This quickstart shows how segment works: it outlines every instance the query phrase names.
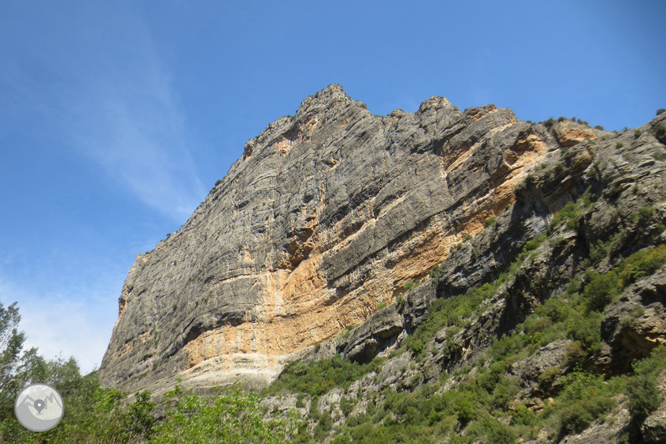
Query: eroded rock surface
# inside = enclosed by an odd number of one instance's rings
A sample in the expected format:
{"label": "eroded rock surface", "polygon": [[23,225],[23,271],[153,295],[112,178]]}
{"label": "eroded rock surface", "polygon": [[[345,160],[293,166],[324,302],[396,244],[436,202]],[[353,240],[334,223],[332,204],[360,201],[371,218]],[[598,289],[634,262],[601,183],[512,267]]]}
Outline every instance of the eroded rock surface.
{"label": "eroded rock surface", "polygon": [[[489,300],[488,310],[455,338],[459,348],[442,353],[445,338],[424,361],[433,374],[425,373],[426,381],[487,347],[496,336],[505,334],[579,269],[591,245],[618,227],[617,211],[630,214],[646,204],[642,195],[620,199],[630,187],[640,185],[642,194],[663,186],[664,165],[653,156],[662,147],[656,139],[633,140],[629,134],[614,137],[626,141],[624,150],[616,140],[600,141],[602,133],[580,137],[564,127],[550,131],[542,125],[518,121],[511,110],[490,105],[461,112],[441,96],[426,100],[414,114],[397,110],[385,117],[371,114],[364,105],[349,98],[339,85],[332,85],[302,102],[295,116],[280,118],[244,146],[244,153],[184,225],[152,251],[136,257],[119,299],[119,316],[99,373],[102,384],[130,391],[148,388],[158,393],[170,388],[178,377],[192,387],[210,387],[240,380],[256,388],[272,382],[287,361],[341,353],[361,363],[389,350],[427,317],[427,305],[435,298],[465,293],[472,287],[495,279],[530,239],[547,228],[552,214],[591,186],[612,190],[617,206],[600,206],[579,234],[565,236],[506,285],[512,297]],[[404,284],[427,278],[434,265],[441,265],[439,276],[405,295]],[[462,241],[484,230],[484,222],[493,216],[498,219],[470,242]],[[623,241],[640,249],[642,239],[638,234]],[[349,327],[360,325],[346,337],[337,336]],[[404,304],[393,304],[404,295]]]}

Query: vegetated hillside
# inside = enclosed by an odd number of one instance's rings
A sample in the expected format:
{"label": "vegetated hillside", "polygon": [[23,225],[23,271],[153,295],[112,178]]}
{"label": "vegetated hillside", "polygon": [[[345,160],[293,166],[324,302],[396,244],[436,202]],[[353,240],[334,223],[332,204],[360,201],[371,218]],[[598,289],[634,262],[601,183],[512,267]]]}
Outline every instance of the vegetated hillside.
{"label": "vegetated hillside", "polygon": [[[666,340],[666,146],[666,114],[661,114],[647,126],[573,143],[565,143],[554,157],[536,167],[514,190],[517,201],[484,222],[484,230],[456,245],[445,261],[432,268],[428,276],[406,283],[396,303],[384,308],[361,325],[313,348],[304,361],[290,364],[264,393],[264,404],[271,412],[296,408],[305,419],[295,442],[566,442],[570,443],[659,442],[666,441],[666,348],[662,345]],[[556,136],[558,129],[573,122],[551,120],[535,126]]]}
{"label": "vegetated hillside", "polygon": [[[100,371],[101,384],[132,392],[147,388],[160,397],[177,384],[203,392],[238,380],[262,392],[267,417],[294,409],[303,420],[292,437],[295,442],[636,442],[666,439],[661,390],[665,377],[666,353],[659,346],[666,338],[664,296],[666,285],[666,112],[641,128],[614,133],[563,117],[538,124],[518,121],[510,110],[488,106],[460,111],[443,98],[430,98],[413,114],[398,111],[377,117],[334,85],[303,101],[295,117],[281,118],[245,146],[245,152],[181,229],[136,260],[122,291],[118,321]],[[218,433],[204,404],[193,398],[165,420],[170,437],[189,429]]]}

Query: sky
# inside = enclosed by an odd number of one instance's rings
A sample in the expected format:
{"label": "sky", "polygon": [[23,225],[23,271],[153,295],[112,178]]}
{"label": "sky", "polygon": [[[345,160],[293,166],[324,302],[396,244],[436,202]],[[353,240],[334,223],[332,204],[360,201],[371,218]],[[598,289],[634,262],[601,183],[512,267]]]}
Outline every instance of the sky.
{"label": "sky", "polygon": [[412,113],[430,96],[444,96],[461,109],[489,104],[513,109],[519,119],[537,121],[559,116],[576,117],[612,130],[641,126],[653,118],[658,108],[666,108],[665,3],[661,0],[622,1],[602,0],[542,2],[526,1],[287,1],[207,1],[189,0],[79,1],[1,0],[0,9],[0,303],[18,303],[28,347],[36,347],[47,358],[75,356],[84,374],[99,366],[111,335],[123,282],[137,254],[153,249],[157,242],[178,229],[242,153],[245,142],[283,115],[294,115],[301,101],[332,83],[339,83],[353,99],[363,101],[373,113],[385,115],[398,108]]}

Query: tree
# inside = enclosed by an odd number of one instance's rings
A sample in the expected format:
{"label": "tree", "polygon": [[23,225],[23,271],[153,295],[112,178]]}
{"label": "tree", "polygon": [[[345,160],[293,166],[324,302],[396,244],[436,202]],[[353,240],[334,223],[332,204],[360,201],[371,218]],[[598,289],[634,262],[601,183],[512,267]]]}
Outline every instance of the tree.
{"label": "tree", "polygon": [[28,352],[21,355],[25,338],[24,333],[18,331],[18,325],[20,318],[16,301],[5,308],[0,301],[0,409],[4,409],[7,402],[12,403],[14,397],[22,387],[21,374],[25,372],[26,368],[25,363],[31,359],[36,353],[36,349],[33,349]]}

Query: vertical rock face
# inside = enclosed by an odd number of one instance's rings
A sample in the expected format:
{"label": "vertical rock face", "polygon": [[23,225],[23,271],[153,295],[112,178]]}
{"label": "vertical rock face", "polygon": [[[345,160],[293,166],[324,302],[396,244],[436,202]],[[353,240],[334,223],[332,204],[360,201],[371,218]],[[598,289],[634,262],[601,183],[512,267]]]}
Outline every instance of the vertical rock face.
{"label": "vertical rock face", "polygon": [[[511,110],[490,105],[461,112],[442,97],[430,98],[413,114],[398,110],[385,117],[372,115],[363,104],[348,97],[339,85],[332,85],[301,103],[296,116],[280,118],[245,145],[244,153],[179,231],[159,243],[153,251],[138,256],[130,271],[119,299],[119,316],[99,373],[102,384],[130,391],[147,388],[159,391],[180,377],[193,386],[213,386],[240,379],[255,387],[267,384],[278,375],[285,362],[301,356],[305,349],[364,321],[381,306],[395,302],[406,282],[426,276],[432,267],[446,259],[451,249],[467,236],[483,230],[483,222],[514,202],[514,189],[534,166],[552,156],[559,143],[543,126],[518,121]],[[581,150],[580,171],[586,168],[593,157]]]}

